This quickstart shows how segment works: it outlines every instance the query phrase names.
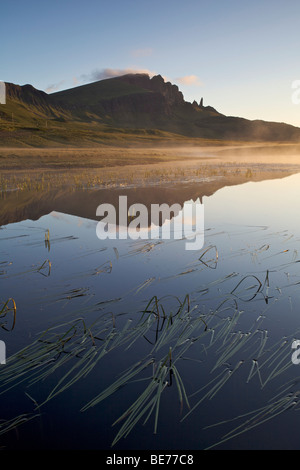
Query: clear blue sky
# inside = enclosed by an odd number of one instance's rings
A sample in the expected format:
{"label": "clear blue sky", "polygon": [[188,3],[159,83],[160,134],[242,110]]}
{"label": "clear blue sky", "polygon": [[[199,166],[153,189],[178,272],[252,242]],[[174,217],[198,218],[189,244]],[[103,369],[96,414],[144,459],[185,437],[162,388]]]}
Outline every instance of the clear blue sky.
{"label": "clear blue sky", "polygon": [[292,82],[300,79],[300,0],[292,0],[95,0],[1,0],[0,5],[0,80],[21,84],[29,83],[39,89],[50,92],[55,90],[64,89],[126,71],[142,70],[160,74],[179,86],[187,101],[199,100],[204,96],[204,104],[215,106],[221,113],[253,119],[260,119],[290,123],[300,127],[300,106],[292,103]]}

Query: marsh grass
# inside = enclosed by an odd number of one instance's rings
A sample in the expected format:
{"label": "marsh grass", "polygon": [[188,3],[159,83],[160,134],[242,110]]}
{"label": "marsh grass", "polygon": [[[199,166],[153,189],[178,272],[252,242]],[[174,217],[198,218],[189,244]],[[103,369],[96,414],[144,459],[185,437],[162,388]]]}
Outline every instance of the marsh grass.
{"label": "marsh grass", "polygon": [[[299,411],[299,402],[300,392],[299,387],[295,388],[296,383],[292,383],[293,387],[291,386],[271,399],[266,405],[260,408],[238,416],[229,420],[220,422],[213,425],[207,426],[203,429],[209,429],[217,426],[221,426],[239,420],[243,422],[222,436],[220,440],[205,449],[208,450],[215,448],[230,440],[240,436],[245,433],[274,419],[283,413],[285,413],[291,410]],[[288,389],[290,393],[286,393]]]}
{"label": "marsh grass", "polygon": [[47,231],[45,233],[45,248],[49,250],[48,251],[49,253],[51,248],[50,239],[50,232],[48,228]]}
{"label": "marsh grass", "polygon": [[[45,259],[41,265],[35,265],[29,269],[28,270],[15,273],[9,275],[10,278],[22,276],[32,273],[37,273],[46,277],[49,277],[51,273],[52,263],[49,259]],[[5,272],[4,277],[8,277]]]}
{"label": "marsh grass", "polygon": [[145,163],[151,162],[151,160],[135,160],[139,167],[132,170],[130,164],[118,168],[114,167],[106,167],[101,160],[95,160],[95,168],[90,168],[88,163],[86,167],[80,168],[76,163],[72,166],[64,168],[63,163],[60,167],[44,170],[37,165],[34,171],[29,168],[28,172],[20,170],[13,172],[6,170],[0,173],[0,197],[5,198],[7,192],[12,191],[40,193],[47,191],[62,189],[77,190],[87,190],[109,188],[120,188],[136,186],[154,185],[167,183],[198,182],[208,182],[217,178],[238,177],[248,180],[259,175],[259,171],[255,168],[243,170],[243,163],[237,169],[237,164],[225,163],[221,166],[213,163],[206,164],[200,161],[189,167],[184,168],[181,163],[177,164],[175,155],[173,165],[166,168],[155,166],[156,160],[152,160],[154,167],[144,168]]}
{"label": "marsh grass", "polygon": [[6,302],[2,304],[2,308],[0,304],[0,322],[5,318],[8,314],[12,313],[12,320],[11,325],[8,329],[7,325],[7,322],[3,323],[0,323],[0,326],[0,327],[7,331],[11,331],[14,329],[16,321],[17,308],[15,300],[13,298],[9,298]]}
{"label": "marsh grass", "polygon": [[[81,408],[81,412],[86,412],[107,400],[119,399],[130,384],[139,383],[142,389],[132,393],[132,402],[112,423],[119,428],[112,443],[113,447],[137,427],[152,421],[154,434],[158,432],[163,397],[167,398],[171,387],[176,389],[179,413],[182,421],[187,420],[199,407],[221,395],[224,389],[242,370],[245,383],[253,382],[261,390],[277,379],[283,377],[291,366],[289,338],[283,338],[271,347],[268,331],[263,329],[264,316],[260,315],[246,330],[240,327],[244,313],[238,304],[252,302],[258,298],[264,302],[272,286],[272,279],[269,269],[264,276],[246,275],[237,280],[237,274],[233,273],[206,283],[206,287],[198,289],[194,294],[196,298],[187,295],[182,299],[176,296],[152,296],[143,309],[130,315],[115,315],[109,309],[118,299],[90,305],[85,312],[94,312],[103,307],[107,309],[90,324],[83,317],[49,328],[40,334],[35,341],[7,359],[6,367],[0,370],[0,394],[10,393],[12,389],[21,385],[29,396],[36,396],[34,391],[40,382],[49,383],[47,393],[38,401],[34,400],[35,411],[41,412],[48,402],[67,392],[80,381],[84,381],[91,373],[99,374],[99,364],[103,358],[115,351],[125,357],[129,351],[142,351],[138,346],[142,344],[143,355],[139,352],[137,360],[124,371],[120,371],[115,380],[103,390],[92,389],[93,396]],[[226,441],[294,407],[293,402],[284,396],[272,404],[250,413],[247,423],[223,436],[220,442]],[[196,303],[213,288],[218,288],[227,281],[231,284],[227,296],[220,292],[221,299],[215,307],[207,312]],[[196,390],[191,390],[190,384],[185,383],[185,361],[194,361],[196,373],[210,375],[210,380]],[[219,262],[218,250],[213,244],[199,254],[198,260],[207,270]],[[78,287],[64,292],[55,300],[73,302],[77,297],[85,298],[89,295],[88,288]],[[51,271],[51,263],[48,259],[28,272],[38,272],[48,277]],[[102,273],[111,273],[112,263],[107,262],[85,274],[87,277]],[[13,313],[15,323],[16,307],[12,298],[1,307],[1,314]],[[24,417],[3,423],[2,429],[8,431],[26,421]],[[135,288],[134,293],[139,294],[155,280],[149,278]],[[46,231],[45,240],[50,239],[50,233]],[[262,247],[261,252],[268,251]]]}
{"label": "marsh grass", "polygon": [[[137,338],[143,336],[147,333],[150,335],[154,325],[154,338],[153,342],[147,339],[148,343],[152,345],[148,355],[130,368],[117,380],[83,407],[81,411],[85,411],[97,405],[133,381],[142,380],[147,382],[145,389],[132,404],[114,423],[114,426],[124,420],[125,421],[112,443],[113,447],[121,438],[125,438],[141,419],[145,417],[143,424],[147,423],[152,414],[154,418],[154,433],[157,433],[159,411],[162,392],[172,385],[172,377],[174,377],[178,393],[180,408],[182,410],[184,402],[190,407],[184,384],[176,364],[181,359],[181,355],[187,351],[197,339],[190,339],[189,334],[192,330],[199,335],[198,340],[206,329],[205,323],[201,317],[193,319],[188,297],[182,302],[179,301],[179,307],[176,312],[167,314],[156,295],[149,302],[142,314],[140,323],[135,330],[133,339],[126,348],[132,347]],[[140,375],[146,371],[152,372],[148,378],[141,379]],[[132,338],[132,334],[126,337],[126,343]],[[158,358],[159,353],[163,355]],[[167,352],[163,353],[166,348]]]}
{"label": "marsh grass", "polygon": [[[178,309],[171,313],[167,314],[161,300],[154,296],[148,303],[143,312],[141,318],[144,329],[136,329],[133,335],[143,336],[151,346],[149,353],[145,358],[132,366],[111,385],[83,407],[81,411],[85,411],[96,406],[134,381],[143,381],[147,383],[141,394],[137,397],[126,411],[115,421],[114,425],[124,421],[115,438],[112,445],[116,444],[121,438],[125,438],[134,427],[141,421],[145,425],[152,414],[154,422],[154,433],[157,432],[159,409],[162,393],[167,393],[168,388],[175,382],[178,394],[180,412],[182,414],[184,403],[189,410],[182,420],[186,419],[202,403],[206,400],[212,400],[239,369],[242,365],[250,363],[250,359],[242,360],[235,359],[249,349],[248,354],[259,358],[263,352],[266,344],[266,336],[261,334],[261,325],[264,318],[259,318],[254,323],[249,331],[245,333],[235,331],[242,313],[237,310],[231,317],[220,318],[212,313],[205,316],[200,313],[198,307],[191,307],[189,296],[178,302]],[[205,357],[210,349],[212,357],[217,354],[217,360],[211,371],[212,375],[217,369],[221,369],[214,379],[189,397],[180,372],[183,360],[189,360],[185,354],[200,344]],[[191,406],[190,401],[199,393],[202,397]],[[228,362],[233,362],[237,361],[234,367],[228,366]],[[143,377],[146,371],[150,372],[148,378]],[[136,338],[128,346],[132,346]],[[149,336],[144,336],[147,331]],[[207,342],[205,347],[202,342]]]}
{"label": "marsh grass", "polygon": [[[7,366],[3,370],[0,377],[0,393],[2,394],[22,383],[26,382],[29,387],[41,381],[43,381],[58,370],[68,365],[70,370],[59,380],[57,384],[50,392],[43,403],[45,403],[67,389],[83,376],[91,371],[95,364],[94,360],[96,355],[99,360],[106,352],[105,348],[111,339],[112,329],[105,341],[102,342],[102,348],[96,349],[97,334],[102,335],[107,331],[107,327],[103,326],[98,330],[92,333],[92,327],[87,327],[83,319],[79,318],[71,323],[67,323],[50,328],[41,334],[35,341],[12,356],[7,359]],[[74,365],[71,361],[76,358]]]}
{"label": "marsh grass", "polygon": [[0,420],[0,435],[2,435],[14,430],[15,430],[22,425],[39,416],[38,414],[32,414],[26,413],[28,414],[22,414],[9,420]]}

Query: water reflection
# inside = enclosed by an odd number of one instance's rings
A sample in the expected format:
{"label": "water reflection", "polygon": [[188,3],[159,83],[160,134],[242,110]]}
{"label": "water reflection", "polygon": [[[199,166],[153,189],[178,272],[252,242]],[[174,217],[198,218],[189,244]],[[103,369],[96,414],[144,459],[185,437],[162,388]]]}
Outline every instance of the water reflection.
{"label": "water reflection", "polygon": [[[117,224],[119,225],[118,217],[120,196],[126,196],[128,200],[128,207],[137,203],[141,203],[146,206],[149,214],[151,213],[150,209],[152,204],[167,204],[171,206],[176,203],[182,207],[185,201],[198,199],[202,200],[203,196],[210,196],[227,183],[223,179],[217,178],[208,182],[185,184],[128,188],[92,190],[86,190],[58,189],[50,191],[13,191],[1,193],[0,222],[0,226],[21,221],[26,219],[35,220],[53,211],[72,215],[92,220],[99,220],[96,216],[96,211],[98,206],[106,203],[114,206],[117,214]],[[158,224],[161,226],[165,219],[161,219]],[[151,225],[150,217],[147,224]]]}
{"label": "water reflection", "polygon": [[[96,235],[97,221],[54,211],[34,222],[28,220],[3,226],[0,232],[1,324],[0,340],[6,341],[8,359],[21,350],[0,372],[0,390],[6,398],[1,408],[7,429],[18,425],[19,440],[14,433],[3,433],[3,444],[11,448],[110,448],[113,441],[116,449],[143,449],[168,449],[223,448],[275,448],[282,445],[282,428],[291,449],[298,445],[293,426],[299,398],[298,370],[291,360],[293,338],[299,338],[299,245],[300,174],[284,179],[220,189],[209,197],[201,197],[205,207],[205,246],[197,251],[186,251],[184,239],[99,240]],[[35,414],[41,409],[46,416],[42,435]]]}

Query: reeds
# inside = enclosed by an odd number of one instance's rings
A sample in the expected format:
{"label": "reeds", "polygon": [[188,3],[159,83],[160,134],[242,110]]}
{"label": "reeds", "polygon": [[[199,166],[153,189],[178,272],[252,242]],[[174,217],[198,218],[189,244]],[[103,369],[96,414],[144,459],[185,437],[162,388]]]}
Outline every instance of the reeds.
{"label": "reeds", "polygon": [[293,409],[296,409],[299,402],[300,390],[295,391],[297,392],[283,393],[278,397],[275,397],[267,404],[259,409],[249,412],[227,421],[223,421],[212,426],[207,426],[206,429],[216,426],[222,425],[246,418],[241,424],[234,428],[226,434],[225,433],[219,441],[206,448],[206,450],[214,448],[251,430],[271,420],[284,413]]}
{"label": "reeds", "polygon": [[9,420],[0,420],[0,435],[2,435],[16,429],[17,428],[23,424],[24,424],[38,416],[40,415],[36,414],[32,414],[26,413],[28,414],[22,414]]}
{"label": "reeds", "polygon": [[[271,289],[269,270],[262,280],[253,275],[247,275],[231,286],[227,295],[215,308],[205,312],[188,294],[182,299],[176,296],[152,297],[140,312],[133,312],[130,318],[116,316],[111,312],[106,311],[90,324],[83,317],[48,328],[31,344],[7,359],[6,367],[0,370],[0,394],[6,393],[20,385],[30,388],[51,378],[51,385],[46,394],[38,403],[34,401],[35,409],[40,411],[49,401],[66,392],[93,373],[103,358],[114,351],[124,355],[138,344],[143,344],[144,355],[124,371],[104,390],[93,390],[93,395],[80,410],[85,412],[122,393],[127,386],[138,382],[143,385],[141,391],[132,398],[132,403],[113,422],[120,427],[111,445],[115,445],[139,425],[153,420],[153,431],[158,433],[160,412],[163,397],[167,397],[171,387],[175,387],[177,392],[179,413],[184,421],[201,406],[217,397],[243,369],[246,374],[246,384],[256,380],[261,390],[286,372],[291,365],[289,338],[285,338],[270,347],[268,331],[262,329],[264,318],[262,314],[245,330],[240,327],[243,314],[238,302],[251,302],[266,289]],[[242,428],[236,428],[222,438],[222,442],[250,429],[290,408],[293,401],[283,398],[253,413]],[[205,371],[204,376],[211,378],[192,393],[184,380],[184,361],[194,360],[200,375]],[[74,288],[65,293],[59,300],[69,301],[88,295],[85,288]],[[2,305],[0,316],[12,311],[15,324],[16,306],[12,298]],[[208,288],[233,281],[237,276],[233,273],[208,283]],[[47,260],[34,271],[49,275],[51,270],[51,262]],[[154,279],[150,278],[134,289],[137,294],[151,284]],[[110,272],[111,264],[106,263],[90,273]],[[99,307],[99,302],[90,308],[94,313]],[[11,429],[9,421],[3,429]],[[202,299],[203,293],[201,288],[198,293]]]}
{"label": "reeds", "polygon": [[45,248],[49,249],[48,250],[49,253],[50,251],[51,246],[50,243],[50,232],[48,228],[47,231],[45,233]]}
{"label": "reeds", "polygon": [[[17,309],[15,300],[13,298],[9,298],[6,302],[2,304],[2,308],[0,305],[0,327],[7,331],[11,331],[14,329],[16,321],[16,317]],[[12,319],[11,326],[7,328],[7,322],[3,323],[1,323],[1,319],[2,321],[11,311],[12,313]]]}

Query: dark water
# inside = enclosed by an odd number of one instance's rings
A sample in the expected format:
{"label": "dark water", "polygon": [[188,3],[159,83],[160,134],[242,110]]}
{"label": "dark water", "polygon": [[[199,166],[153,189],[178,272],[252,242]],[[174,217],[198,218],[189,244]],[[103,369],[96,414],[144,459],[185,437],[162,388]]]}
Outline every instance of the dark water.
{"label": "dark water", "polygon": [[[12,300],[0,315],[0,339],[6,343],[7,364],[0,366],[1,415],[0,432],[1,445],[10,449],[109,449],[121,429],[113,449],[204,449],[215,445],[219,449],[295,449],[299,447],[297,433],[300,366],[294,365],[291,360],[293,339],[299,339],[299,300],[300,174],[283,179],[226,187],[203,199],[205,214],[204,247],[199,250],[185,250],[185,240],[99,240],[96,235],[97,221],[56,211],[43,216],[35,221],[29,220],[3,225],[0,231],[0,300],[3,306],[8,299],[13,298],[17,307],[15,319]],[[97,403],[92,401],[107,389],[107,396]],[[124,419],[112,426],[124,414]]]}

